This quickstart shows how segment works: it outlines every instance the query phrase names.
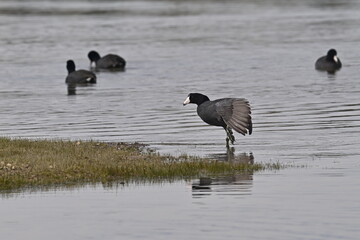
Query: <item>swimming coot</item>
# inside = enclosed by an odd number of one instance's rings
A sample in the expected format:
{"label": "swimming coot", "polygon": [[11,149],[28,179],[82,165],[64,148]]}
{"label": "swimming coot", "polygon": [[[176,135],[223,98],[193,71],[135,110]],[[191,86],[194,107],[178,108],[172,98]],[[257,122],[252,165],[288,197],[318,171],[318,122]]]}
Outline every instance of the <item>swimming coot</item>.
{"label": "swimming coot", "polygon": [[88,53],[88,57],[90,60],[90,64],[95,63],[96,69],[101,70],[101,69],[114,70],[124,70],[126,65],[126,61],[121,57],[117,55],[113,54],[109,54],[102,57],[100,57],[99,53],[95,51],[91,51]]}
{"label": "swimming coot", "polygon": [[233,129],[237,132],[243,135],[252,133],[252,126],[251,109],[249,103],[246,99],[242,98],[225,98],[219,99],[212,101],[206,96],[200,93],[190,93],[186,99],[183,104],[184,106],[190,103],[197,104],[197,112],[201,119],[208,124],[216,126],[220,126],[224,128],[227,134],[226,143],[226,147],[229,148],[229,140],[233,144],[235,140],[232,130]]}
{"label": "swimming coot", "polygon": [[92,84],[96,83],[96,76],[93,72],[85,70],[74,70],[76,69],[75,64],[73,60],[68,60],[67,63],[68,76],[66,77],[66,81],[64,81],[68,84],[85,84],[92,83]]}
{"label": "swimming coot", "polygon": [[318,70],[325,71],[332,73],[333,73],[338,70],[342,67],[342,64],[340,60],[337,56],[337,51],[334,49],[330,49],[327,53],[327,55],[325,56],[320,57],[316,62],[315,64],[315,68]]}

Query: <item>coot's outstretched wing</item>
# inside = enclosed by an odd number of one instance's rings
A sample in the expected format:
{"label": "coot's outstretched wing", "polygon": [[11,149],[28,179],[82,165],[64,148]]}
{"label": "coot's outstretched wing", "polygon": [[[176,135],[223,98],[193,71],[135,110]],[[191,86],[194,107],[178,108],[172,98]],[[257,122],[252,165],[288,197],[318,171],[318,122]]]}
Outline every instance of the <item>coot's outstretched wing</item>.
{"label": "coot's outstretched wing", "polygon": [[215,100],[216,111],[222,118],[225,123],[230,127],[239,133],[243,135],[248,134],[246,133],[252,134],[252,128],[251,109],[249,103],[246,99],[240,98],[225,98],[223,99]]}

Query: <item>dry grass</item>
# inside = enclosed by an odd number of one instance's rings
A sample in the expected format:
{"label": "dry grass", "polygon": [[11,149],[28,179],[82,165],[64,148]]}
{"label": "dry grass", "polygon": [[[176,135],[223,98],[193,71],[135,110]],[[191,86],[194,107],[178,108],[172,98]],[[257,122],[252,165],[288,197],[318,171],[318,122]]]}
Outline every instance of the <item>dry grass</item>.
{"label": "dry grass", "polygon": [[89,141],[84,141],[73,142],[69,141],[31,140],[0,138],[0,190],[10,190],[22,188],[60,185],[66,186],[83,183],[88,183],[120,181],[159,181],[189,178],[207,174],[215,174],[261,170],[267,168],[279,168],[279,164],[268,165],[224,162],[185,156],[179,157],[165,156],[149,151],[144,151],[144,146],[137,144],[114,143],[113,144]]}

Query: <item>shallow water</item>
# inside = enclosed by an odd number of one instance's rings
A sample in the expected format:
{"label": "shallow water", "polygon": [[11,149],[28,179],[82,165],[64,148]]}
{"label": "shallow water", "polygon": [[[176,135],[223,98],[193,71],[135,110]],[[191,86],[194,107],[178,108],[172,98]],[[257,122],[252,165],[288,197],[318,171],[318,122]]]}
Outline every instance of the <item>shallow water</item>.
{"label": "shallow water", "polygon": [[[224,97],[246,97],[253,107],[254,135],[243,137],[237,133],[234,158],[250,157],[256,162],[279,162],[308,167],[254,174],[242,184],[231,183],[211,185],[211,189],[191,188],[192,183],[181,182],[105,189],[101,187],[21,194],[2,198],[0,224],[9,239],[18,239],[23,229],[24,234],[37,226],[47,225],[41,232],[31,231],[34,236],[42,239],[57,236],[57,227],[68,229],[74,224],[78,229],[65,232],[61,236],[75,235],[75,239],[116,238],[123,233],[130,238],[144,238],[142,234],[154,239],[191,237],[216,239],[220,236],[277,239],[359,239],[360,232],[355,226],[359,219],[359,163],[360,149],[359,145],[360,119],[359,59],[360,19],[358,1],[221,1],[108,1],[100,3],[91,1],[0,1],[0,126],[1,136],[35,138],[76,139],[110,141],[143,142],[163,153],[200,155],[226,160],[231,159],[225,148],[225,133],[223,129],[205,125],[198,117],[195,105],[181,106],[189,92],[201,92],[213,99]],[[96,86],[78,88],[76,96],[68,96],[65,83],[67,59],[74,59],[78,69],[89,69],[87,54],[93,48],[103,55],[111,52],[120,54],[128,61],[126,72],[99,72]],[[332,47],[337,49],[344,68],[334,75],[314,70],[314,61]],[[137,234],[136,227],[144,230]],[[47,221],[49,216],[55,222]]]}
{"label": "shallow water", "polygon": [[347,168],[315,169],[288,169],[277,172],[265,172],[252,175],[241,175],[213,180],[212,185],[203,185],[199,189],[199,181],[152,184],[132,184],[128,186],[109,188],[98,185],[69,190],[57,190],[31,193],[27,192],[2,196],[1,203],[0,231],[5,239],[23,239],[29,236],[35,239],[120,239],[239,239],[358,239],[360,231],[358,227],[360,203],[355,198],[360,189],[358,171]]}

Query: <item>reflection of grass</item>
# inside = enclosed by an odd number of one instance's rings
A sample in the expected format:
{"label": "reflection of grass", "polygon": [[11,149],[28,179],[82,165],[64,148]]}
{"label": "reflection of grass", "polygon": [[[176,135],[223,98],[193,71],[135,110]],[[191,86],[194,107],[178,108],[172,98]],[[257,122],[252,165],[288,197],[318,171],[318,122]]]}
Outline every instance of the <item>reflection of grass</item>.
{"label": "reflection of grass", "polygon": [[267,165],[217,161],[186,156],[176,157],[160,155],[151,151],[142,151],[145,147],[139,144],[107,143],[88,141],[70,142],[72,141],[27,140],[0,138],[0,190],[8,190],[26,187],[52,186],[57,185],[68,186],[76,184],[101,182],[106,183],[114,181],[156,181],[195,177],[205,174],[215,174],[261,170],[267,168],[280,168],[279,164]]}

